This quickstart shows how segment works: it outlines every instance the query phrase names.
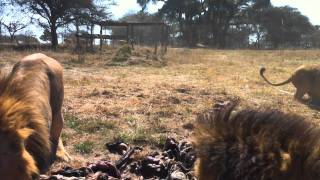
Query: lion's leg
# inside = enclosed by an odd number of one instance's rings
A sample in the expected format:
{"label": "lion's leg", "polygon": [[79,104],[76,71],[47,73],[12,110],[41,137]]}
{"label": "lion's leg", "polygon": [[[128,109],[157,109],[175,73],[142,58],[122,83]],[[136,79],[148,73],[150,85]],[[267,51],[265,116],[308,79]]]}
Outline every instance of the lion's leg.
{"label": "lion's leg", "polygon": [[310,106],[319,107],[320,105],[320,99],[318,95],[314,93],[308,93],[309,97],[309,104]]}
{"label": "lion's leg", "polygon": [[63,125],[63,119],[60,118],[59,115],[55,114],[53,114],[52,118],[52,122],[50,130],[50,139],[52,144],[51,147],[52,163],[56,158],[56,154],[58,146],[60,135],[62,131]]}
{"label": "lion's leg", "polygon": [[304,101],[303,97],[305,94],[305,92],[299,89],[297,89],[295,95],[294,94],[294,99],[298,100],[300,102],[305,103],[305,99]]}
{"label": "lion's leg", "polygon": [[67,162],[71,160],[71,156],[67,153],[64,147],[63,143],[61,139],[61,137],[60,137],[57,149],[56,155],[57,159],[62,160]]}
{"label": "lion's leg", "polygon": [[61,136],[62,128],[63,128],[64,120],[63,116],[61,112],[57,113],[56,114],[53,118],[51,129],[51,139],[53,144],[52,155],[61,160],[68,161],[70,160],[70,156],[69,155],[65,150],[60,136]]}

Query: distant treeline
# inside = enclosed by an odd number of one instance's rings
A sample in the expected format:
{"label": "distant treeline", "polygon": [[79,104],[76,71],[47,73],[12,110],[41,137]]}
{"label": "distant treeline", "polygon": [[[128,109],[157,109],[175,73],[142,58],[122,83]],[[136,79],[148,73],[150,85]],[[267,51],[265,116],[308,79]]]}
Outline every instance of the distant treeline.
{"label": "distant treeline", "polygon": [[[141,11],[135,14],[125,16],[119,21],[138,22],[164,22],[169,26],[168,39],[169,45],[176,46],[226,48],[230,49],[241,48],[274,49],[283,48],[320,48],[320,26],[312,25],[307,17],[303,15],[296,9],[288,6],[282,7],[274,7],[269,0],[136,0],[141,6]],[[13,0],[9,1],[5,0],[0,0],[0,43],[25,44],[31,44],[38,43],[35,37],[39,35],[29,31],[24,36],[18,37],[17,35],[30,24],[37,24],[42,31],[41,40],[46,42],[50,42],[53,49],[57,48],[58,44],[58,37],[68,38],[70,34],[75,34],[75,31],[87,34],[93,34],[95,29],[93,22],[110,20],[112,14],[108,8],[112,0],[70,0],[66,1],[56,0]],[[144,45],[151,45],[155,43],[163,33],[163,29],[156,26],[142,26],[133,28],[134,33],[133,40],[137,43]],[[149,3],[155,3],[159,1],[163,3],[163,5],[156,14],[149,14],[144,11],[147,7]],[[22,22],[15,15],[15,11],[31,13],[30,22]],[[126,35],[127,28],[116,27],[108,27],[112,32],[113,35]],[[94,42],[91,38],[90,42],[91,46]]]}
{"label": "distant treeline", "polygon": [[[204,46],[220,48],[266,48],[270,49],[285,48],[320,48],[320,26],[315,26],[310,23],[308,18],[300,13],[297,9],[286,6],[284,7],[274,7],[269,0],[182,0],[165,0],[162,8],[158,11],[157,16],[162,18],[170,27],[170,40],[172,44],[191,47],[199,45]],[[137,0],[144,10],[149,3],[156,0]]]}
{"label": "distant treeline", "polygon": [[5,35],[1,35],[0,38],[0,43],[5,44],[18,44],[16,45],[23,44],[40,44],[39,40],[35,37],[30,35],[27,35],[19,34],[12,37]]}

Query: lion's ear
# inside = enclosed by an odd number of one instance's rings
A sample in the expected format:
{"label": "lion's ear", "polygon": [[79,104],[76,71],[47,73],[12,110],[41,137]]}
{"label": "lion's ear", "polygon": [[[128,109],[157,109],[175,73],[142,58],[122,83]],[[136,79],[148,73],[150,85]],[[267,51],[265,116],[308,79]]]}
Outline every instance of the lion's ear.
{"label": "lion's ear", "polygon": [[33,134],[34,131],[32,129],[28,128],[24,128],[17,130],[17,132],[18,134],[22,140],[26,140],[31,134]]}

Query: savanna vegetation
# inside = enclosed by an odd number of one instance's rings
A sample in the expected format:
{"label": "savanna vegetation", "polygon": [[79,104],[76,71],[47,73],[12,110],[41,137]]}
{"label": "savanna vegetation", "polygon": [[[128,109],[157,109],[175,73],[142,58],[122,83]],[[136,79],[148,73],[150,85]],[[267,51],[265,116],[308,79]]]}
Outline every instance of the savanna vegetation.
{"label": "savanna vegetation", "polygon": [[[163,58],[164,64],[143,64],[127,66],[110,65],[107,54],[95,54],[87,55],[85,62],[79,64],[77,55],[73,55],[67,52],[55,52],[49,51],[43,52],[61,61],[65,69],[65,92],[64,113],[66,124],[63,133],[63,138],[67,149],[75,158],[71,165],[79,166],[88,161],[92,162],[96,159],[107,158],[117,158],[106,152],[105,143],[117,140],[122,140],[130,144],[143,146],[147,149],[161,148],[166,137],[174,137],[178,139],[189,139],[193,132],[193,123],[198,113],[210,108],[213,103],[236,98],[240,98],[242,107],[275,108],[287,112],[294,112],[313,120],[314,124],[318,125],[320,121],[320,113],[294,100],[292,95],[283,92],[283,90],[294,94],[295,88],[291,85],[275,88],[265,83],[259,76],[259,69],[262,65],[268,68],[267,76],[274,81],[281,81],[288,78],[293,70],[302,64],[316,64],[320,59],[320,52],[316,50],[266,50],[262,51],[250,50],[218,50],[171,48]],[[1,64],[5,71],[11,68],[12,64],[31,52],[16,52],[1,52]],[[59,162],[55,167],[60,167]]]}
{"label": "savanna vegetation", "polygon": [[[75,53],[74,44],[76,32],[93,35],[95,28],[91,21],[111,20],[112,14],[108,8],[114,2],[106,0],[80,0],[73,1],[49,0],[14,0],[8,1],[0,0],[0,61],[1,73],[7,73],[16,62],[26,55],[36,52],[42,52],[62,63],[64,68],[65,96],[63,111],[65,122],[62,138],[66,148],[73,158],[71,162],[56,162],[51,169],[58,169],[66,165],[80,168],[87,162],[94,162],[101,159],[116,160],[119,156],[108,153],[105,143],[120,140],[132,145],[142,146],[147,153],[162,147],[167,137],[173,137],[179,140],[183,139],[192,140],[195,119],[199,113],[212,107],[214,103],[226,100],[239,99],[242,107],[269,108],[295,113],[310,119],[317,127],[320,122],[320,112],[292,99],[295,88],[291,85],[273,87],[265,83],[258,74],[261,66],[268,68],[266,75],[271,81],[280,82],[288,78],[299,65],[316,64],[320,61],[319,41],[320,33],[319,26],[311,24],[308,18],[292,7],[274,7],[269,0],[226,0],[222,1],[206,0],[165,0],[157,13],[149,14],[146,10],[149,3],[157,3],[157,0],[137,0],[142,9],[138,13],[125,15],[119,21],[138,22],[164,22],[169,26],[168,39],[169,47],[166,53],[155,54],[153,44],[149,37],[159,36],[159,29],[148,27],[135,28],[134,42],[139,43],[139,48],[133,48],[127,44],[115,47],[107,43],[98,51]],[[28,14],[27,21],[20,22],[13,18],[5,18],[16,11]],[[25,44],[36,44],[37,49],[28,49],[27,45],[20,52],[6,46],[13,44],[19,46]],[[115,27],[106,29],[113,35],[125,34],[125,30]],[[27,29],[30,24],[36,24],[41,35]],[[92,39],[88,43],[97,50],[99,44]],[[47,49],[42,48],[43,43]]]}

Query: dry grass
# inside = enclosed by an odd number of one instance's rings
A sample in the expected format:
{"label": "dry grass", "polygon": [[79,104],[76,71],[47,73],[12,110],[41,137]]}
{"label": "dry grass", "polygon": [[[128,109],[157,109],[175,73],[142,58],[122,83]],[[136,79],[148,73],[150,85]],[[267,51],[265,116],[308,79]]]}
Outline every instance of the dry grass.
{"label": "dry grass", "polygon": [[[120,139],[132,144],[144,145],[147,149],[161,146],[166,136],[172,136],[181,139],[190,137],[193,122],[197,113],[210,108],[214,101],[240,97],[243,106],[262,108],[268,107],[296,113],[311,119],[315,124],[319,124],[320,113],[294,101],[292,96],[279,91],[279,89],[294,93],[293,85],[288,85],[276,88],[270,86],[263,82],[259,76],[259,67],[264,65],[267,69],[266,75],[273,81],[277,82],[288,78],[291,72],[300,65],[320,62],[320,50],[301,50],[257,51],[235,50],[175,49],[170,49],[165,57],[167,66],[145,66],[141,65],[129,66],[107,66],[105,61],[112,58],[110,52],[94,55],[85,55],[85,63],[75,63],[78,56],[67,53],[44,52],[61,61],[65,68],[65,96],[64,109],[66,124],[63,136],[67,149],[74,157],[73,165],[80,165],[85,162],[103,158],[114,158],[106,152],[104,144],[115,139]],[[30,52],[1,52],[1,64],[8,66]]]}

